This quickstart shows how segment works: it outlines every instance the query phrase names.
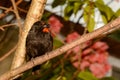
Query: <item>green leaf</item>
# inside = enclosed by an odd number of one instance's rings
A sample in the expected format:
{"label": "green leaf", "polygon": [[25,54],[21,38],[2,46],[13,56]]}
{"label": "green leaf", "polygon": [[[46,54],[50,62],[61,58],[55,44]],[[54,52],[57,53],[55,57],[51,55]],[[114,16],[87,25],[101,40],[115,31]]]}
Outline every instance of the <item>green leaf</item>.
{"label": "green leaf", "polygon": [[120,42],[120,30],[118,30],[114,32],[107,37],[109,37],[115,40]]}
{"label": "green leaf", "polygon": [[90,19],[87,26],[88,31],[91,32],[94,30],[95,24],[94,18],[90,17]]}
{"label": "green leaf", "polygon": [[118,9],[115,14],[116,17],[119,17],[120,15],[120,9]]}
{"label": "green leaf", "polygon": [[90,13],[91,15],[90,10],[90,6],[86,6],[84,9],[83,16],[85,22],[87,23],[89,18]]}
{"label": "green leaf", "polygon": [[76,14],[80,8],[81,4],[82,6],[81,2],[75,2],[74,5],[74,9],[73,10],[74,14]]}
{"label": "green leaf", "polygon": [[93,8],[89,5],[87,5],[84,9],[83,16],[85,23],[86,21],[88,31],[91,32],[93,31],[95,26],[94,13],[94,9],[91,9]]}
{"label": "green leaf", "polygon": [[59,66],[52,71],[54,72],[52,73],[57,74],[61,72],[61,67]]}
{"label": "green leaf", "polygon": [[58,48],[62,46],[63,44],[56,36],[53,40],[54,44],[53,42],[54,48]]}
{"label": "green leaf", "polygon": [[62,79],[63,80],[67,80],[67,78],[63,76]]}
{"label": "green leaf", "polygon": [[81,2],[81,0],[68,0],[68,2]]}
{"label": "green leaf", "polygon": [[107,20],[105,16],[102,14],[101,14],[103,22],[105,23],[103,24],[107,24]]}
{"label": "green leaf", "polygon": [[109,21],[112,19],[112,18],[114,14],[114,13],[110,7],[106,5],[102,2],[96,1],[95,4],[97,8],[98,8],[102,15],[104,15],[108,22]]}
{"label": "green leaf", "polygon": [[55,75],[50,79],[48,80],[56,80],[59,76],[57,74]]}
{"label": "green leaf", "polygon": [[66,1],[67,0],[54,0],[52,4],[53,9],[54,8],[60,5],[64,5]]}
{"label": "green leaf", "polygon": [[105,77],[101,79],[99,80],[116,80],[112,77]]}
{"label": "green leaf", "polygon": [[[32,70],[32,69],[29,70],[23,73],[23,77],[22,75],[21,80],[24,80],[30,76],[31,76]],[[32,77],[34,77],[33,75]]]}
{"label": "green leaf", "polygon": [[42,17],[42,21],[44,21],[48,20],[49,16],[50,17],[52,13],[48,12],[45,12],[43,16]]}
{"label": "green leaf", "polygon": [[97,3],[101,4],[105,5],[104,4],[103,0],[96,0]]}
{"label": "green leaf", "polygon": [[45,69],[49,69],[52,65],[53,64],[49,61],[48,61],[40,66],[42,67],[40,68]]}
{"label": "green leaf", "polygon": [[73,5],[69,4],[65,7],[64,12],[64,16],[65,20],[69,20],[69,17],[72,15],[73,11]]}
{"label": "green leaf", "polygon": [[92,75],[93,74],[87,71],[81,71],[78,75],[79,78],[83,80],[99,80],[97,78]]}

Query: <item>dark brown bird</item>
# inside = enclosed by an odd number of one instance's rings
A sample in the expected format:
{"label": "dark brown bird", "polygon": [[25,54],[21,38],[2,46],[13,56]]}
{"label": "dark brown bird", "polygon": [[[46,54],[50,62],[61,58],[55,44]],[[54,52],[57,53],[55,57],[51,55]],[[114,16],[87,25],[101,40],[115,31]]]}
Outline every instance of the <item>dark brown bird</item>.
{"label": "dark brown bird", "polygon": [[[49,25],[43,22],[39,21],[35,23],[34,23],[31,29],[28,34],[27,38],[26,39],[26,59],[27,61],[31,60],[31,59],[42,55],[46,53],[47,52],[51,51],[53,48],[53,39],[50,33],[49,29]],[[33,72],[41,68],[39,67],[41,66],[37,66],[33,68]]]}

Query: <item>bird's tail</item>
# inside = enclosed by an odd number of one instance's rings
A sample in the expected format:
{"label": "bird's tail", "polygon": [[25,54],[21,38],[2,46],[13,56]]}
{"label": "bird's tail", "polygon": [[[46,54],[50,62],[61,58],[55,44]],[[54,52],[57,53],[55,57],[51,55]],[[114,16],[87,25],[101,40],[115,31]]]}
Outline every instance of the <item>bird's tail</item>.
{"label": "bird's tail", "polygon": [[38,66],[33,67],[32,72],[35,76],[36,75],[40,74],[40,65],[36,65]]}

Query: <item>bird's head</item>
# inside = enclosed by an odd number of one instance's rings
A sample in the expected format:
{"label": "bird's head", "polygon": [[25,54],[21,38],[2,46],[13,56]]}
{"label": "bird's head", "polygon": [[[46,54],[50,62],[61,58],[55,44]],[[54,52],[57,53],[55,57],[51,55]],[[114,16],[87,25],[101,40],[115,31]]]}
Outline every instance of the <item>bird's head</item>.
{"label": "bird's head", "polygon": [[45,23],[46,24],[43,24],[42,28],[42,32],[47,33],[49,32],[49,29],[50,25]]}
{"label": "bird's head", "polygon": [[41,32],[45,33],[49,33],[50,31],[49,32],[50,25],[46,23],[41,21],[37,21],[37,22],[33,24],[35,25],[33,25],[36,33],[37,31],[38,33]]}

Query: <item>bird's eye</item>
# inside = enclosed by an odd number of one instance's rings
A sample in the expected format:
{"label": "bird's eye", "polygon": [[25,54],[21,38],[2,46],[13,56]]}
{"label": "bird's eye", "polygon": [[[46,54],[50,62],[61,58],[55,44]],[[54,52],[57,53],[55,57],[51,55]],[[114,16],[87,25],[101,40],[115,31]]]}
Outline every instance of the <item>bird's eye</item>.
{"label": "bird's eye", "polygon": [[46,24],[42,27],[47,28],[51,27],[50,26],[49,24]]}

